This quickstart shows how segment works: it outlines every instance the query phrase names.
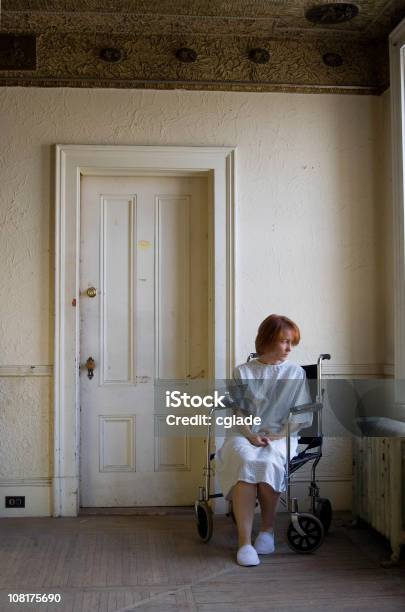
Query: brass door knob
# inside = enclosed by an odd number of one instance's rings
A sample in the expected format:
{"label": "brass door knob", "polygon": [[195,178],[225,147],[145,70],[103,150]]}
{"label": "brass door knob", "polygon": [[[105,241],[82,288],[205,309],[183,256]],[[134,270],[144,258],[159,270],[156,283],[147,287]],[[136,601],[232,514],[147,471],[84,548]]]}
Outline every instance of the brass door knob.
{"label": "brass door knob", "polygon": [[97,293],[97,291],[95,287],[89,287],[86,292],[88,297],[92,298],[96,297]]}
{"label": "brass door knob", "polygon": [[94,375],[95,362],[93,358],[93,357],[90,356],[87,360],[85,365],[88,371],[88,375],[87,373],[89,379],[92,379]]}

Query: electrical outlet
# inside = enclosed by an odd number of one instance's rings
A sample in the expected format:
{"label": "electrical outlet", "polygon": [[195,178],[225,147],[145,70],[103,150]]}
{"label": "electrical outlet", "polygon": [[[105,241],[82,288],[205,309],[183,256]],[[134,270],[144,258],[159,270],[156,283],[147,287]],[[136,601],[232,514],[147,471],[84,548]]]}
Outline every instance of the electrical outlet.
{"label": "electrical outlet", "polygon": [[5,496],[5,507],[8,508],[25,508],[25,496]]}

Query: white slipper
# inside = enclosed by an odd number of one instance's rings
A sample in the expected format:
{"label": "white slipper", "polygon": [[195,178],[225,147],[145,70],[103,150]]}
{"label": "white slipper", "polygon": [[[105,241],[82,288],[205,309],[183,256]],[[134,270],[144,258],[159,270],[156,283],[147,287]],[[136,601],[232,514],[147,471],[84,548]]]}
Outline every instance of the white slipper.
{"label": "white slipper", "polygon": [[258,556],[257,552],[253,546],[249,544],[246,544],[239,548],[237,552],[237,564],[244,566],[252,566],[260,564],[260,560]]}
{"label": "white slipper", "polygon": [[274,536],[274,532],[260,531],[254,543],[254,547],[258,554],[270,554],[275,551]]}

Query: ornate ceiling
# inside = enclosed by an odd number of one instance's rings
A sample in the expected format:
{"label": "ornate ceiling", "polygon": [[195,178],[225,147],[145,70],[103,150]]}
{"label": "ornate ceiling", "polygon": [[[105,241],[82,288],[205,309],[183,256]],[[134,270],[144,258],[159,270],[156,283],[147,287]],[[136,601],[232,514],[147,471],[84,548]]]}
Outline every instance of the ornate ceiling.
{"label": "ornate ceiling", "polygon": [[141,87],[263,91],[312,91],[352,93],[381,93],[388,85],[388,34],[405,15],[405,0],[358,0],[350,4],[336,3],[328,0],[133,0],[3,0],[1,4],[0,43],[0,85],[104,87]]}

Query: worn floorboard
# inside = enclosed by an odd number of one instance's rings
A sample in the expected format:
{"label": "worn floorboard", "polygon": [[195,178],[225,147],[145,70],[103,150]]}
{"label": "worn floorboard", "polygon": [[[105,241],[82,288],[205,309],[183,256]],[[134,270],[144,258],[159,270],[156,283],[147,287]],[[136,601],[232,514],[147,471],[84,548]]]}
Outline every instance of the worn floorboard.
{"label": "worn floorboard", "polygon": [[[321,548],[312,555],[299,555],[289,549],[285,538],[288,516],[280,513],[276,530],[276,553],[261,557],[262,563],[257,567],[243,568],[235,564],[236,531],[231,521],[221,516],[214,519],[214,536],[207,545],[200,541],[196,533],[194,518],[189,512],[181,513],[147,515],[83,515],[76,518],[20,518],[0,520],[0,610],[22,611],[31,609],[47,612],[127,612],[133,611],[190,612],[237,612],[251,608],[258,612],[272,610],[281,612],[298,609],[302,612],[379,610],[384,612],[405,610],[405,563],[390,569],[381,568],[380,561],[389,556],[389,547],[385,539],[364,526],[354,530],[348,527],[347,516],[338,514]],[[22,604],[8,602],[8,593],[60,593],[63,601],[58,604]]]}

